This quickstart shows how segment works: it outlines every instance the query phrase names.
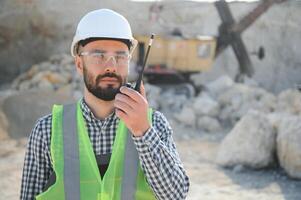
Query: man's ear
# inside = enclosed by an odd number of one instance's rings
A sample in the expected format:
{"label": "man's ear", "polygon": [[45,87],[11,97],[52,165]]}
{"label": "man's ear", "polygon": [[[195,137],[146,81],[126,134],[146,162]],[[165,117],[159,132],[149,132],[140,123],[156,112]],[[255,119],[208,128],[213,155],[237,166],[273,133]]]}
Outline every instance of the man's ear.
{"label": "man's ear", "polygon": [[83,74],[83,67],[82,58],[81,60],[80,56],[76,55],[75,58],[75,62],[77,73],[81,75]]}

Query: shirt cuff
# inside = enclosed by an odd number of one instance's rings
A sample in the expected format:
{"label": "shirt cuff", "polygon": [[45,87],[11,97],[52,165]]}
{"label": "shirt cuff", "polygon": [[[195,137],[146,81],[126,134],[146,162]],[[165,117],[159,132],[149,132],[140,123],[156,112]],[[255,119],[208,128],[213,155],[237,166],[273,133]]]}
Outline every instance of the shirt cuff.
{"label": "shirt cuff", "polygon": [[133,140],[136,146],[136,148],[139,154],[144,154],[152,152],[157,148],[160,142],[160,138],[156,131],[153,127],[150,127],[145,133],[144,135],[140,137],[136,137],[132,135]]}

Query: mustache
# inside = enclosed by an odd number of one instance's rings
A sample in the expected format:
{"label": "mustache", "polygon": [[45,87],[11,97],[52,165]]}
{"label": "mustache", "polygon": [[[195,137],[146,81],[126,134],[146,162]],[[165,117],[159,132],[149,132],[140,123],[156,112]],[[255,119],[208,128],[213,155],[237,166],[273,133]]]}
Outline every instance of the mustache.
{"label": "mustache", "polygon": [[99,75],[97,76],[96,81],[97,85],[101,80],[102,79],[108,77],[112,78],[116,78],[118,81],[118,82],[122,83],[122,77],[114,73],[104,73],[106,74]]}

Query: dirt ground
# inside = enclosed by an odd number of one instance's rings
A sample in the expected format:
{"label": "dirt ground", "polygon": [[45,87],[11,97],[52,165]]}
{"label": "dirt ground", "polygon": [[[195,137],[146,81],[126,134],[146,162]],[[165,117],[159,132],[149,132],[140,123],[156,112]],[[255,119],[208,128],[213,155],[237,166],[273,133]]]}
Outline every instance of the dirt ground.
{"label": "dirt ground", "polygon": [[[177,147],[186,170],[190,178],[191,185],[187,200],[254,200],[301,200],[301,181],[293,180],[288,178],[281,169],[277,168],[255,171],[238,166],[233,169],[225,169],[218,167],[215,163],[215,156],[220,142],[225,134],[201,134],[197,135],[197,131],[185,129],[181,130],[180,127],[175,135]],[[20,184],[21,174],[25,151],[26,139],[12,140],[0,141],[0,200],[10,200],[19,199]]]}
{"label": "dirt ground", "polygon": [[[286,176],[283,170],[278,167],[261,170],[253,170],[238,166],[231,169],[227,169],[220,167],[215,163],[215,159],[219,146],[226,133],[212,134],[197,133],[196,131],[187,129],[175,129],[181,131],[175,134],[175,138],[178,150],[185,168],[190,178],[190,190],[187,199],[192,200],[272,200],[301,200],[301,181],[291,179]],[[188,136],[182,136],[179,134],[186,134],[187,132]]]}

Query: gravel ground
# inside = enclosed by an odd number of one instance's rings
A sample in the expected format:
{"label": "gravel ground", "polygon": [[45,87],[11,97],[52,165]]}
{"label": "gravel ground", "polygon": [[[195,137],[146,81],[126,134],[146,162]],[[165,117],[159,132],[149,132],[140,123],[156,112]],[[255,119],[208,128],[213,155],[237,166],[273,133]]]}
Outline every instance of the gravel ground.
{"label": "gravel ground", "polygon": [[[281,169],[277,168],[255,171],[238,166],[233,169],[226,169],[218,167],[215,163],[215,156],[220,142],[225,134],[211,134],[199,133],[198,136],[196,131],[185,127],[177,127],[175,134],[175,139],[178,150],[187,172],[190,178],[191,185],[187,200],[254,200],[301,200],[301,181],[293,180],[288,178]],[[0,141],[0,199],[7,200],[19,199],[20,182],[25,151],[26,139],[19,140],[10,140]]]}
{"label": "gravel ground", "polygon": [[[283,170],[275,166],[274,168],[261,170],[253,170],[245,168],[242,166],[237,166],[232,169],[228,169],[222,168],[215,164],[215,159],[218,148],[221,141],[225,135],[225,133],[212,134],[201,133],[191,129],[182,127],[177,127],[175,133],[175,139],[182,161],[190,179],[191,186],[187,199],[192,200],[272,200],[301,200],[301,181],[291,179],[287,177]],[[183,133],[188,135],[183,137]]]}

